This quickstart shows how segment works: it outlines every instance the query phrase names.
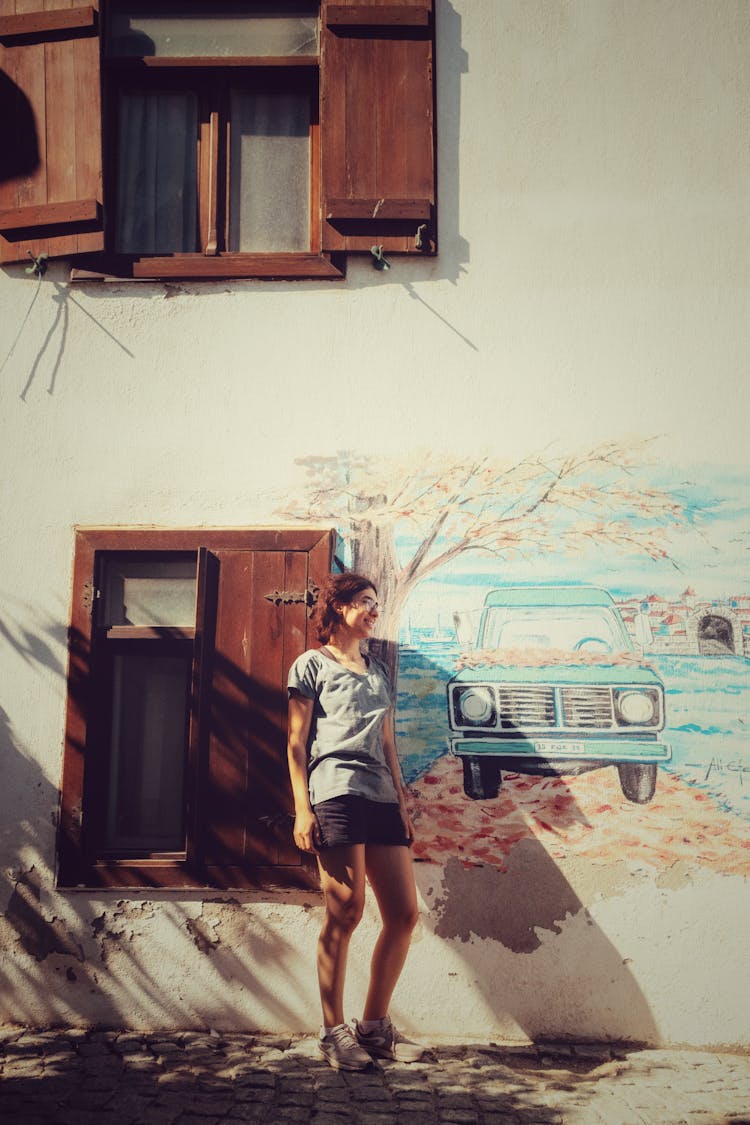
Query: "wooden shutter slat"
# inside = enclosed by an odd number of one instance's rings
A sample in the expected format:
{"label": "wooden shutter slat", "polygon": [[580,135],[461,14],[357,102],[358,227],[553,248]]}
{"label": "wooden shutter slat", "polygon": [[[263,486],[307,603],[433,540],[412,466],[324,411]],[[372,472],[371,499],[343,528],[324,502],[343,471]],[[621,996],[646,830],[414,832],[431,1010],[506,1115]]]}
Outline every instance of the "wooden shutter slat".
{"label": "wooden shutter slat", "polygon": [[101,206],[96,199],[90,200],[75,200],[58,203],[26,206],[0,212],[0,230],[18,231],[33,227],[67,225],[95,221],[99,218]]}
{"label": "wooden shutter slat", "polygon": [[[289,671],[294,661],[307,647],[307,637],[309,577],[309,560],[306,552],[285,552],[285,587],[288,599],[284,605],[283,632],[283,651],[279,680],[285,690]],[[293,819],[291,815],[276,822],[274,833],[277,851],[276,860],[278,864],[297,865],[304,861],[293,840]],[[283,724],[284,730],[279,792],[279,803],[289,814],[293,814],[294,804],[285,753],[287,704],[286,693],[284,689]]]}
{"label": "wooden shutter slat", "polygon": [[186,792],[186,849],[188,866],[195,872],[202,867],[204,817],[201,799],[206,790],[205,778],[208,764],[210,721],[210,689],[216,629],[219,583],[219,561],[216,555],[202,546],[198,552],[196,609],[196,621],[191,689],[191,699],[188,734],[188,762]]}
{"label": "wooden shutter slat", "polygon": [[[32,207],[46,203],[47,197],[46,168],[43,139],[46,134],[46,106],[43,43],[37,43],[20,50],[0,49],[0,65],[12,87],[14,98],[20,100],[23,110],[16,124],[16,129],[4,154],[8,177],[0,188],[0,205],[3,209],[16,210],[23,207]],[[35,255],[48,252],[47,240],[32,242],[15,240],[14,253],[8,253],[7,245],[0,234],[0,262],[27,259],[27,251]],[[35,154],[33,165],[23,170],[24,156],[32,148]],[[21,129],[27,133],[25,139],[21,134]]]}
{"label": "wooden shutter slat", "polygon": [[210,726],[205,825],[205,860],[209,863],[229,864],[241,862],[244,849],[244,827],[248,756],[247,749],[249,714],[247,699],[248,659],[245,616],[234,610],[246,600],[248,592],[248,575],[242,573],[247,566],[241,552],[217,551],[220,569],[220,583],[210,693]]}
{"label": "wooden shutter slat", "polygon": [[287,779],[286,742],[287,694],[283,676],[286,597],[294,596],[286,566],[287,552],[254,553],[253,560],[253,595],[248,608],[248,629],[250,641],[250,680],[249,701],[251,710],[245,850],[245,863],[251,866],[280,863],[297,867],[301,862],[300,852],[291,844],[289,814],[289,785]]}
{"label": "wooden shutter slat", "polygon": [[434,2],[369,5],[350,0],[350,4],[325,4],[321,37],[321,100],[323,232],[323,250],[369,250],[374,241],[390,252],[427,252],[435,250],[436,193],[433,96]]}
{"label": "wooden shutter slat", "polygon": [[325,19],[327,27],[428,27],[430,20],[430,4],[405,3],[378,6],[371,4],[363,4],[356,7],[350,4],[337,4],[328,6]]}
{"label": "wooden shutter slat", "polygon": [[92,5],[78,8],[46,11],[35,11],[25,14],[8,15],[0,16],[0,42],[19,37],[33,36],[57,31],[74,30],[94,27],[98,15]]}
{"label": "wooden shutter slat", "polygon": [[432,205],[429,199],[382,199],[330,199],[326,201],[325,214],[327,219],[361,219],[366,220],[417,219],[422,221],[430,220]]}
{"label": "wooden shutter slat", "polygon": [[[91,82],[90,75],[92,68],[98,76],[100,64],[99,57],[99,38],[90,36],[77,39],[73,45],[75,58],[76,150],[76,177],[78,194],[83,196],[88,187],[99,201],[103,199],[102,133],[101,107],[98,77],[96,81],[96,97],[91,97]],[[78,234],[78,253],[96,252],[103,248],[103,208],[99,204],[95,221],[96,229]]]}
{"label": "wooden shutter slat", "polygon": [[210,277],[217,279],[237,277],[290,278],[317,278],[338,281],[343,275],[341,269],[325,255],[319,254],[285,253],[270,254],[223,254],[218,256],[192,255],[157,256],[135,259],[132,264],[132,276],[137,279]]}
{"label": "wooden shutter slat", "polygon": [[[102,178],[99,46],[96,5],[74,7],[68,0],[46,0],[43,12],[39,0],[17,0],[11,17],[7,0],[3,0],[2,20],[26,21],[8,26],[35,28],[31,43],[27,37],[0,48],[0,68],[6,76],[2,95],[26,107],[25,137],[17,129],[3,155],[0,181],[0,263],[23,261],[41,254],[56,257],[103,250]],[[38,164],[29,171],[21,157],[33,139],[38,151]],[[30,127],[36,137],[28,137]]]}
{"label": "wooden shutter slat", "polygon": [[[46,144],[47,166],[47,187],[49,199],[68,201],[76,197],[75,132],[75,110],[71,113],[71,106],[75,106],[75,59],[71,44],[53,40],[45,45],[47,96],[47,121]],[[75,254],[77,247],[75,236],[61,235],[57,247],[58,255]]]}

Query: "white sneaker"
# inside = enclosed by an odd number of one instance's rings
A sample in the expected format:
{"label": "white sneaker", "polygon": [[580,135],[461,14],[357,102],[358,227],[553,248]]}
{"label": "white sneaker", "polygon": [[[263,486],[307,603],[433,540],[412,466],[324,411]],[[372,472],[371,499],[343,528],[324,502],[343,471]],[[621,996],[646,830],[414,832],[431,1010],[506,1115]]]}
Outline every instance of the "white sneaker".
{"label": "white sneaker", "polygon": [[385,1058],[407,1063],[420,1061],[423,1056],[425,1048],[402,1035],[394,1026],[389,1017],[386,1017],[381,1027],[365,1032],[356,1020],[354,1021],[356,1041],[371,1057]]}
{"label": "white sneaker", "polygon": [[358,1071],[363,1070],[371,1065],[371,1056],[359,1046],[350,1028],[345,1023],[336,1027],[330,1033],[319,1036],[319,1048],[322,1055],[333,1069]]}

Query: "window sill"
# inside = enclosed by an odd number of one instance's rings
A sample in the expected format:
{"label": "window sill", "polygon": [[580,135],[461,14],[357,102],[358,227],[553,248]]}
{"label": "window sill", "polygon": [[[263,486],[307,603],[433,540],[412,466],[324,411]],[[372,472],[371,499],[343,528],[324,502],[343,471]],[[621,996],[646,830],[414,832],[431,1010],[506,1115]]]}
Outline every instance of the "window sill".
{"label": "window sill", "polygon": [[250,867],[208,865],[199,869],[191,869],[186,863],[161,861],[135,863],[124,861],[101,862],[83,866],[74,871],[61,873],[56,883],[57,889],[68,891],[99,891],[103,889],[136,890],[140,892],[148,889],[182,891],[209,888],[225,890],[274,890],[283,891],[298,890],[315,891],[320,889],[317,867],[306,856],[298,867]]}
{"label": "window sill", "polygon": [[197,254],[99,259],[95,262],[88,261],[85,266],[72,265],[70,277],[71,281],[102,281],[106,282],[180,280],[206,281],[251,279],[272,280],[339,280],[345,277],[345,262],[340,254],[282,253],[278,254],[227,254],[212,256]]}

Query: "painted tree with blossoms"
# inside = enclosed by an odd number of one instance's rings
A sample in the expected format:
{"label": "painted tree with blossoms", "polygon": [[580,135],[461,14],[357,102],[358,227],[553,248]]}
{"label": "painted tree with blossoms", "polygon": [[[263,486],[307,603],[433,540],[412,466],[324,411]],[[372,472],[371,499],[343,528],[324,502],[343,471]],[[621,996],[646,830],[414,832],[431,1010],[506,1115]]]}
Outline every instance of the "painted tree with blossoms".
{"label": "painted tree with blossoms", "polygon": [[351,546],[351,568],[373,578],[383,607],[378,630],[392,674],[398,670],[397,640],[403,607],[417,585],[465,552],[481,552],[502,559],[533,556],[545,552],[573,552],[588,543],[614,546],[624,554],[641,554],[656,560],[670,559],[670,533],[689,519],[685,504],[671,491],[643,484],[638,472],[642,447],[631,448],[612,442],[570,455],[534,454],[509,464],[494,456],[447,458],[436,453],[395,458],[363,456],[347,452],[298,460],[305,473],[304,494],[284,508],[283,515],[299,520],[334,523]]}

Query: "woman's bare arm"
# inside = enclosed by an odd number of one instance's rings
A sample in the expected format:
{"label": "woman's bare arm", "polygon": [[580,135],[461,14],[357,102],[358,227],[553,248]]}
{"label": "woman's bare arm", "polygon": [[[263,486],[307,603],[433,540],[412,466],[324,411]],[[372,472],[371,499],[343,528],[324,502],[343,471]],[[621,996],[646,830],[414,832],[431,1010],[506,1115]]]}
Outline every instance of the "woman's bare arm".
{"label": "woman's bare arm", "polygon": [[287,756],[295,809],[294,838],[295,844],[303,851],[314,852],[319,842],[319,829],[309,798],[307,767],[307,742],[312,720],[314,701],[292,690],[289,698],[288,715],[288,739]]}

